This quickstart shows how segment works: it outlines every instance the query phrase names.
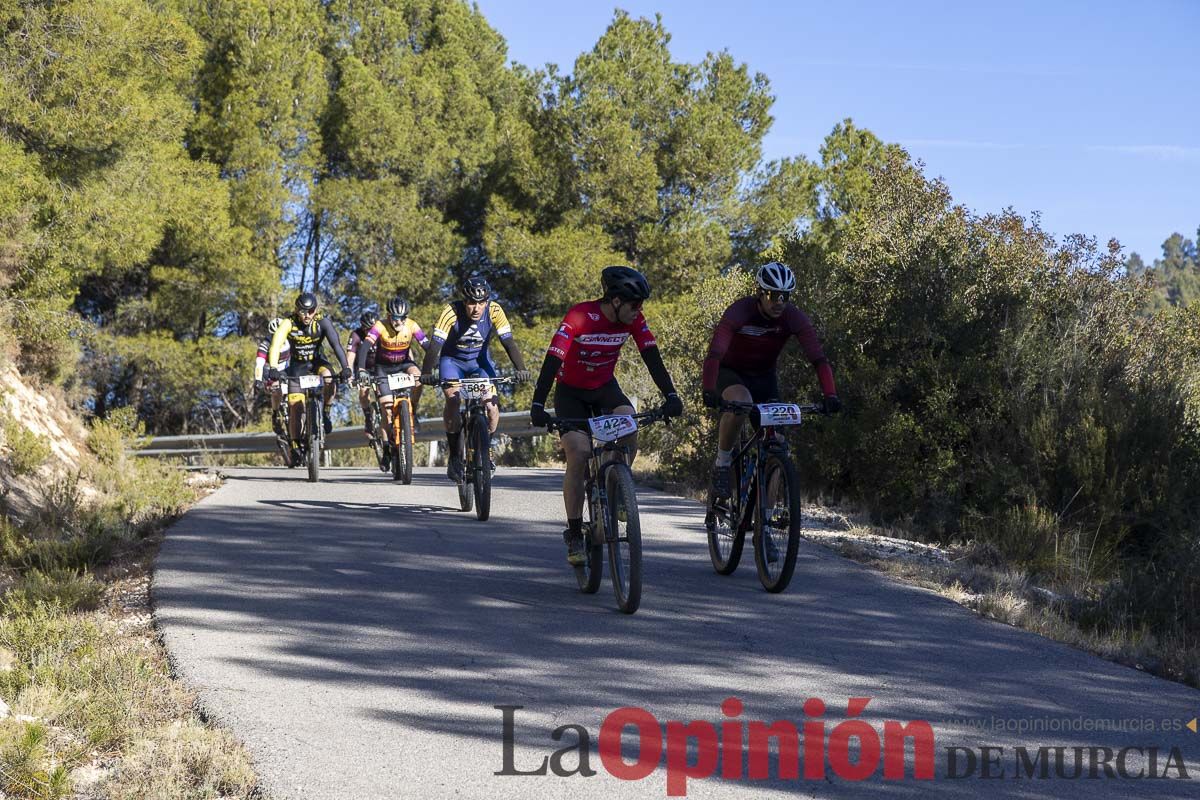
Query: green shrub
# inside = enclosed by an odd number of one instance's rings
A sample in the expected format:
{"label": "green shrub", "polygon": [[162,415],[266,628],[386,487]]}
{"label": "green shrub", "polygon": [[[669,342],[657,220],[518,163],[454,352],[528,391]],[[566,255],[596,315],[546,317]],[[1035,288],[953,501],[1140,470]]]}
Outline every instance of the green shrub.
{"label": "green shrub", "polygon": [[51,448],[47,438],[34,433],[6,413],[0,412],[0,431],[3,435],[4,444],[7,449],[6,459],[13,475],[19,477],[31,475],[47,461],[51,454]]}
{"label": "green shrub", "polygon": [[55,800],[69,796],[71,789],[68,770],[65,765],[55,764],[48,746],[49,731],[40,723],[6,719],[0,721],[0,795],[18,800]]}
{"label": "green shrub", "polygon": [[67,611],[82,611],[94,609],[99,605],[103,595],[104,586],[86,571],[64,568],[55,568],[45,572],[35,568],[24,573],[12,587],[0,598],[0,611],[6,614],[28,614],[39,604],[43,603]]}
{"label": "green shrub", "polygon": [[54,721],[81,733],[93,747],[107,750],[126,746],[142,730],[166,723],[190,707],[190,698],[171,678],[155,651],[148,651],[137,641],[113,636],[112,632],[90,617],[70,614],[48,603],[36,603],[20,614],[0,616],[0,646],[15,653],[15,669],[0,673],[0,696],[19,698],[25,690],[49,691],[74,699]]}

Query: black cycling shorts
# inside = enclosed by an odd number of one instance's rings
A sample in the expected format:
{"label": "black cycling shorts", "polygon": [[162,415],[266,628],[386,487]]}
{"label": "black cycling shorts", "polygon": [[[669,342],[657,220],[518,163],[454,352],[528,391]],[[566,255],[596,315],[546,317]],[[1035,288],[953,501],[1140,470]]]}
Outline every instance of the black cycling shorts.
{"label": "black cycling shorts", "polygon": [[393,395],[388,383],[388,376],[394,374],[406,371],[411,367],[416,367],[419,373],[419,367],[412,359],[405,359],[404,361],[392,363],[377,361],[374,367],[374,378],[378,394],[382,397]]}
{"label": "black cycling shorts", "polygon": [[336,374],[332,364],[323,358],[319,357],[311,361],[300,361],[296,359],[291,360],[284,372],[288,377],[288,394],[302,394],[299,384],[298,377],[305,375],[319,374],[331,376]]}
{"label": "black cycling shorts", "polygon": [[718,372],[716,390],[718,396],[722,396],[726,388],[733,385],[743,385],[749,390],[753,403],[765,403],[779,400],[779,391],[777,373],[773,371],[763,375],[745,375],[729,367],[721,366]]}
{"label": "black cycling shorts", "polygon": [[[554,396],[554,411],[557,418],[587,418],[611,413],[616,407],[633,405],[614,378],[596,389],[583,389],[557,383]],[[566,430],[576,430],[588,432],[587,424],[576,423],[565,426]]]}

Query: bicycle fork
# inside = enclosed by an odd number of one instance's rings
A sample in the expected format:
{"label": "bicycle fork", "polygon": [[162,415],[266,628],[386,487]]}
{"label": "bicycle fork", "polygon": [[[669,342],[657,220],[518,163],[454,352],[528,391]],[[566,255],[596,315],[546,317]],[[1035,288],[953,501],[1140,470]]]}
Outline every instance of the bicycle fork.
{"label": "bicycle fork", "polygon": [[592,509],[593,527],[594,525],[592,544],[602,544],[609,541],[609,533],[607,526],[605,510],[608,503],[606,490],[603,485],[603,467],[595,467],[593,473],[592,478],[588,483],[588,501]]}

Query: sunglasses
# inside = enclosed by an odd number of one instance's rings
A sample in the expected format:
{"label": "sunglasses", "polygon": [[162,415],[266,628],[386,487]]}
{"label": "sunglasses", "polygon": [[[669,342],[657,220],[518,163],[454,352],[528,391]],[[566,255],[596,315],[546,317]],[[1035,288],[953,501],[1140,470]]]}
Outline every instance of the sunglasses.
{"label": "sunglasses", "polygon": [[760,293],[771,302],[782,302],[786,303],[790,298],[791,292],[787,291],[764,291]]}

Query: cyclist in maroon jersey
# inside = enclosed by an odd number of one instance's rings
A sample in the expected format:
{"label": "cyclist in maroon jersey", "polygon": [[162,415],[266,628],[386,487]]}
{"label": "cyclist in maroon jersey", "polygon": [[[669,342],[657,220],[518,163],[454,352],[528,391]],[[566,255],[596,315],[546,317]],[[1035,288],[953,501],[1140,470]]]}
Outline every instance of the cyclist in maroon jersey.
{"label": "cyclist in maroon jersey", "polygon": [[[823,392],[825,413],[834,413],[841,409],[832,371],[810,320],[800,309],[788,302],[796,283],[792,269],[778,262],[769,262],[759,267],[756,274],[757,294],[737,300],[725,311],[714,332],[703,367],[703,402],[709,408],[719,408],[722,401],[763,403],[780,399],[776,367],[779,354],[789,339],[794,336],[816,371]],[[722,498],[730,496],[730,464],[741,420],[735,413],[723,413],[719,422],[717,454],[711,481],[715,496]]]}
{"label": "cyclist in maroon jersey", "polygon": [[[684,408],[640,308],[651,292],[643,274],[627,266],[609,266],[602,271],[603,298],[574,305],[564,317],[547,351],[534,393],[530,414],[531,424],[543,428],[551,418],[544,409],[551,387],[557,378],[554,407],[559,418],[585,418],[602,414],[632,414],[635,410],[613,375],[623,343],[632,336],[653,380],[665,397],[664,412],[669,416],[680,416]],[[562,432],[561,441],[567,463],[562,487],[568,527],[563,535],[568,547],[568,562],[582,565],[585,555],[582,527],[586,463],[591,454],[591,441],[584,426]],[[636,454],[636,432],[621,442],[628,447],[630,464]]]}
{"label": "cyclist in maroon jersey", "polygon": [[[354,329],[351,333],[346,351],[348,363],[355,365],[358,350],[362,347],[367,347],[366,368],[370,370],[374,369],[377,347],[375,343],[366,343],[365,338],[378,320],[378,315],[372,308],[364,311],[360,317],[360,326]],[[359,384],[358,390],[359,400],[364,416],[364,433],[370,438],[374,423],[373,416],[373,411],[368,382]]]}

